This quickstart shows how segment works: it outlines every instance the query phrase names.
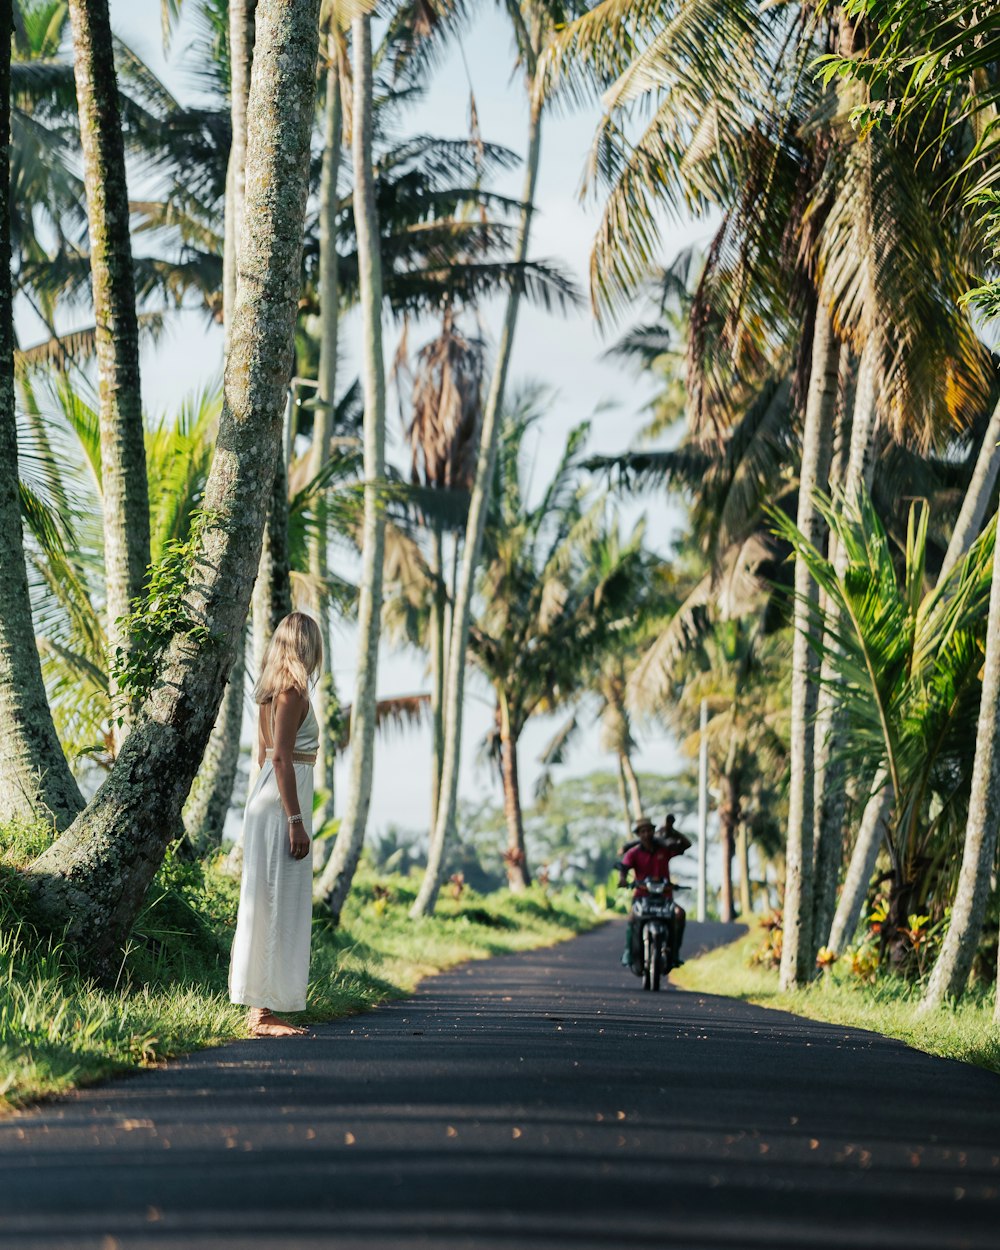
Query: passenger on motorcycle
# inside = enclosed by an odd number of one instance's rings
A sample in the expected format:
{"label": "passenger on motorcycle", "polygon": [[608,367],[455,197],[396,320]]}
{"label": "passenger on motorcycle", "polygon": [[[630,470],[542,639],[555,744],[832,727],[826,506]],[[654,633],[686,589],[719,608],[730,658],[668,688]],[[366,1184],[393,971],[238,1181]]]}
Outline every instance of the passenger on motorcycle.
{"label": "passenger on motorcycle", "polygon": [[[619,887],[626,886],[629,871],[633,872],[635,888],[632,899],[642,898],[647,892],[640,883],[647,878],[670,881],[669,861],[691,847],[691,841],[676,829],[674,815],[668,815],[663,826],[656,832],[653,822],[645,817],[640,818],[633,827],[638,841],[627,844],[619,864]],[[626,967],[641,965],[642,955],[639,946],[639,926],[634,924],[631,912],[626,927],[625,948],[621,963]],[[686,920],[685,910],[675,903],[674,917],[671,923],[671,945],[675,967],[684,964],[680,954]]]}

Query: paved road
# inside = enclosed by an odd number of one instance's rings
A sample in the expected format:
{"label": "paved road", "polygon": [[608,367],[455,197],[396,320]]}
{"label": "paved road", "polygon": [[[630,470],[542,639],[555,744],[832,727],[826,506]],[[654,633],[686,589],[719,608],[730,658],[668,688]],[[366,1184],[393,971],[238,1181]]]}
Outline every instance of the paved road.
{"label": "paved road", "polygon": [[[557,948],[466,967],[431,980],[412,999],[318,1029],[316,1039],[239,1042],[0,1123],[0,1245],[5,1250],[319,1250],[459,1250],[608,1250],[629,1247],[750,1250],[817,1247],[906,1248],[998,1247],[1000,1237],[1000,1078],[862,1032],[815,1024],[719,998],[672,991],[650,996],[616,964],[622,931],[614,925]],[[728,937],[721,926],[690,926],[691,947]]]}

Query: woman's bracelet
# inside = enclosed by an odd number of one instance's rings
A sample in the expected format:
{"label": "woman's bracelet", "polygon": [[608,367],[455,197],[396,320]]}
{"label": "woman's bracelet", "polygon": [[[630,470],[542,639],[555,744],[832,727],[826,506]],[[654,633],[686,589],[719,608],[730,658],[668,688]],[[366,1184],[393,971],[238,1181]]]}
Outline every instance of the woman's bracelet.
{"label": "woman's bracelet", "polygon": [[295,813],[297,814],[287,816],[288,823],[293,824],[297,823],[301,824],[304,823],[302,813]]}

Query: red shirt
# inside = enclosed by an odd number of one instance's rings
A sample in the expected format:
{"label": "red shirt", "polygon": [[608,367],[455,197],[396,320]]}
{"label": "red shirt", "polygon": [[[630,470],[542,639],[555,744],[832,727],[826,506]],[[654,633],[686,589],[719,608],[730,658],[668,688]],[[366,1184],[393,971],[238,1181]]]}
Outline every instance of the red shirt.
{"label": "red shirt", "polygon": [[[621,861],[624,871],[631,869],[637,882],[649,877],[670,881],[669,860],[681,853],[680,849],[669,849],[659,844],[654,844],[653,850],[647,851],[640,843],[626,851]],[[647,895],[647,891],[638,885],[635,892],[638,897]]]}

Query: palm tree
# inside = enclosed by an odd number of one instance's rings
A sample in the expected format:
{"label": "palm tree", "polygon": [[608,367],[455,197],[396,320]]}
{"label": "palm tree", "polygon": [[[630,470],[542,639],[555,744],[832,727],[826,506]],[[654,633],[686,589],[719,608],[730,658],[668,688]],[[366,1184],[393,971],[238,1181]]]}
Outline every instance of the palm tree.
{"label": "palm tree", "polygon": [[7,728],[0,757],[0,820],[49,815],[58,829],[66,828],[84,805],[56,735],[44,687],[34,633],[23,548],[13,365],[14,344],[10,230],[11,42],[11,6],[6,5],[0,18],[0,361],[0,534],[0,574],[5,590],[4,612],[0,613],[0,703]]}
{"label": "palm tree", "polygon": [[891,868],[889,916],[882,928],[883,949],[899,962],[906,956],[901,936],[911,912],[943,913],[948,898],[951,852],[969,805],[968,760],[975,738],[994,535],[988,530],[946,580],[929,592],[924,589],[928,508],[912,509],[903,573],[897,572],[889,539],[866,493],[840,513],[827,502],[820,504],[845,555],[843,572],[814,548],[783,518],[776,521],[839,610],[841,625],[826,626],[834,645],[829,650],[840,699],[848,717],[852,766],[866,795],[884,772],[892,786],[893,810],[885,831]]}
{"label": "palm tree", "polygon": [[193,540],[157,571],[157,585],[171,609],[170,619],[144,617],[150,679],[133,728],[107,781],[77,821],[25,872],[42,914],[59,931],[67,926],[82,957],[104,971],[114,963],[114,952],[129,930],[180,817],[181,809],[211,731],[239,634],[245,622],[265,518],[258,482],[270,476],[281,438],[281,365],[290,357],[296,311],[318,38],[319,0],[259,0],[257,34],[257,64],[251,89],[244,268],[247,280],[238,299],[219,439],[227,454],[215,457],[207,485],[203,516]]}
{"label": "palm tree", "polygon": [[571,432],[557,469],[535,505],[525,497],[528,488],[523,443],[538,414],[531,412],[539,397],[531,394],[504,420],[478,599],[470,634],[469,658],[489,681],[495,697],[495,748],[500,764],[508,842],[505,859],[510,887],[522,890],[530,881],[524,838],[517,747],[525,725],[532,716],[566,701],[578,690],[592,665],[634,621],[639,589],[650,576],[641,524],[624,541],[619,538],[617,517],[608,516],[604,498],[588,502],[579,486],[580,451],[589,429],[584,425]]}
{"label": "palm tree", "polygon": [[[465,668],[463,661],[467,649],[476,576],[487,520],[508,370],[524,282],[515,282],[509,294],[491,380],[484,405],[480,441],[453,610],[451,633],[447,650],[447,681],[444,700],[444,740],[438,808],[430,842],[427,870],[410,914],[418,916],[433,910],[439,888],[445,844],[454,831],[462,731]],[[522,268],[527,260],[540,154],[543,103],[539,91],[539,59],[565,13],[533,0],[507,5],[514,28],[517,51],[529,96],[529,121],[521,220],[514,251],[514,264]]]}
{"label": "palm tree", "polygon": [[357,236],[361,295],[364,409],[364,508],[362,559],[358,621],[359,645],[351,728],[351,768],[347,804],[334,851],[318,886],[333,916],[339,916],[362,849],[371,795],[376,721],[377,672],[382,592],[385,519],[381,494],[385,471],[385,382],[382,343],[382,281],[378,218],[375,205],[372,148],[373,97],[372,77],[371,18],[368,14],[353,19],[354,93],[352,116],[352,146],[354,185],[354,219]]}
{"label": "palm tree", "polygon": [[129,217],[129,203],[112,34],[107,0],[68,0],[74,45],[74,62],[88,215],[99,385],[108,639],[113,652],[128,651],[128,640],[118,623],[128,615],[132,602],[140,597],[150,559],[147,486],[142,421],[138,337]]}

